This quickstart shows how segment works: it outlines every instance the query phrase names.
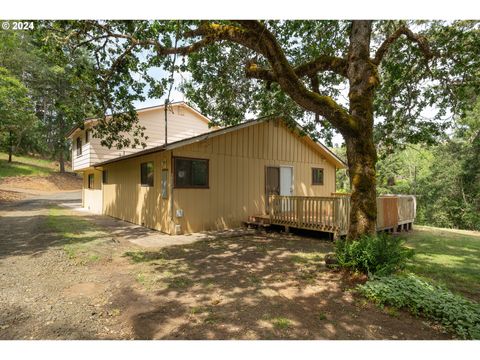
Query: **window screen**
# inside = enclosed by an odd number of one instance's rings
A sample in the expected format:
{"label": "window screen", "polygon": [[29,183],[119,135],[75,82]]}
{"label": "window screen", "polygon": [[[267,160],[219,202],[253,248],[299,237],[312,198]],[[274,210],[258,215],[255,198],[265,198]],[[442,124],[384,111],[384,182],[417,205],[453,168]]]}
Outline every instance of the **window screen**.
{"label": "window screen", "polygon": [[312,168],[312,185],[323,185],[324,181],[324,169],[322,168]]}
{"label": "window screen", "polygon": [[141,164],[141,185],[144,186],[154,186],[154,169],[153,162],[147,162]]}
{"label": "window screen", "polygon": [[182,188],[208,188],[209,184],[209,178],[208,174],[209,170],[209,163],[207,159],[176,158],[175,159],[175,178],[174,176],[175,183],[175,187]]}
{"label": "window screen", "polygon": [[94,174],[89,174],[88,177],[88,187],[89,189],[93,189],[94,187]]}

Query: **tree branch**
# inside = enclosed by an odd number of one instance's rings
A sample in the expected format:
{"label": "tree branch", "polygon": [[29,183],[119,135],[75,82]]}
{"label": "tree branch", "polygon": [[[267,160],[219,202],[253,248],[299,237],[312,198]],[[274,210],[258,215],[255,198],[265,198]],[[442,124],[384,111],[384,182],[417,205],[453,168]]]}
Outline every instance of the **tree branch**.
{"label": "tree branch", "polygon": [[[323,55],[311,61],[298,66],[294,68],[295,73],[299,78],[315,76],[318,72],[330,71],[347,78],[347,60],[333,56]],[[249,77],[269,81],[275,81],[275,77],[272,71],[264,68],[259,68],[258,65],[253,62],[247,62],[246,75]]]}
{"label": "tree branch", "polygon": [[[309,110],[326,118],[336,128],[343,134],[351,133],[357,131],[357,124],[347,111],[330,97],[307,89],[296,72],[296,69],[291,66],[275,37],[264,25],[257,21],[242,21],[241,25],[256,34],[260,53],[265,56],[271,68],[271,74],[283,91],[291,97],[294,101],[305,109]],[[250,64],[247,69],[250,74],[263,77],[262,80],[272,80],[269,73]],[[313,69],[315,70],[324,63],[318,62],[310,66],[306,66],[299,68],[306,74]]]}
{"label": "tree branch", "polygon": [[232,24],[221,24],[209,22],[203,22],[195,29],[184,32],[182,36],[186,39],[199,39],[191,44],[175,48],[163,46],[158,39],[138,39],[133,35],[114,32],[110,26],[94,21],[89,21],[88,24],[112,38],[125,39],[130,43],[126,50],[130,51],[137,46],[146,48],[153,47],[159,56],[174,54],[187,55],[211,44],[222,41],[229,41],[243,46],[266,58],[272,70],[264,70],[251,63],[247,67],[247,74],[252,77],[268,81],[274,81],[298,104],[304,108],[326,118],[343,134],[357,130],[357,125],[346,109],[335,102],[332,98],[307,89],[301,79],[302,77],[315,75],[320,71],[331,70],[346,77],[347,65],[346,60],[328,56],[323,56],[295,68],[291,66],[274,35],[269,31],[265,25],[258,21],[246,21],[235,21],[239,26]]}
{"label": "tree branch", "polygon": [[296,74],[301,77],[305,76],[309,77],[319,72],[327,71],[331,71],[335,73],[344,77],[347,77],[347,70],[348,64],[345,59],[327,55],[323,55],[312,61],[298,66],[295,69]]}
{"label": "tree branch", "polygon": [[390,47],[400,36],[404,35],[411,41],[417,43],[420,49],[424,55],[427,60],[431,59],[435,55],[430,48],[427,39],[423,36],[413,33],[408,27],[402,26],[385,39],[381,46],[377,50],[374,59],[371,61],[378,66],[388,51]]}

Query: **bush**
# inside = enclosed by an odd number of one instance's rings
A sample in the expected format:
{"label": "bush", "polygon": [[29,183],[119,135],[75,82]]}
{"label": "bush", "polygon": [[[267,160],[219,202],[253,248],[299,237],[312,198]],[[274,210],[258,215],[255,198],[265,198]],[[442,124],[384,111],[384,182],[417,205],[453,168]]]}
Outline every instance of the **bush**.
{"label": "bush", "polygon": [[404,240],[397,237],[389,236],[385,234],[380,234],[376,236],[364,236],[357,240],[352,241],[344,240],[337,240],[335,247],[335,252],[337,260],[339,266],[370,275],[388,275],[404,268],[408,259],[413,256],[413,250],[403,246]]}
{"label": "bush", "polygon": [[401,275],[382,277],[377,277],[358,287],[359,291],[366,297],[382,305],[389,305],[398,308],[405,308],[415,315],[421,314],[428,318],[439,322],[446,327],[451,329],[463,339],[480,339],[480,304],[472,302],[441,287],[430,284],[412,274],[400,276]]}

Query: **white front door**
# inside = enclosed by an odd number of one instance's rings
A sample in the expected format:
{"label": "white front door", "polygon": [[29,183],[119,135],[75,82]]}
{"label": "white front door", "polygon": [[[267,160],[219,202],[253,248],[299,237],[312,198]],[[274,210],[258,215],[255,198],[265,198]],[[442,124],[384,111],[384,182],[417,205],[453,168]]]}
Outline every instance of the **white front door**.
{"label": "white front door", "polygon": [[[280,167],[280,195],[285,196],[293,196],[293,167]],[[289,212],[293,210],[292,205],[290,199],[284,199],[282,202],[282,212]]]}
{"label": "white front door", "polygon": [[293,168],[291,167],[280,167],[280,195],[285,196],[289,196],[293,195]]}

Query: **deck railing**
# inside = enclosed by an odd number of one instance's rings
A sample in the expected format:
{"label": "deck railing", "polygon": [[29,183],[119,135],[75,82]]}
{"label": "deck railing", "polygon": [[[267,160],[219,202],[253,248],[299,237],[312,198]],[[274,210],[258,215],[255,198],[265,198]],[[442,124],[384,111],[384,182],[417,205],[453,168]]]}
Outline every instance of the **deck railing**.
{"label": "deck railing", "polygon": [[297,196],[288,196],[272,195],[269,200],[270,202],[270,215],[271,223],[276,224],[300,228],[343,233],[347,231],[350,209],[350,202],[348,197],[339,196],[337,197],[319,197]]}
{"label": "deck railing", "polygon": [[[350,196],[345,196],[337,195],[329,197],[291,196],[271,195],[269,198],[269,214],[271,223],[281,225],[313,230],[332,232],[341,235],[346,234],[348,230],[350,217]],[[377,198],[377,228],[381,230],[390,228],[393,229],[400,225],[408,223],[413,223],[415,216],[415,197],[410,195],[396,195],[394,196],[381,196]]]}

